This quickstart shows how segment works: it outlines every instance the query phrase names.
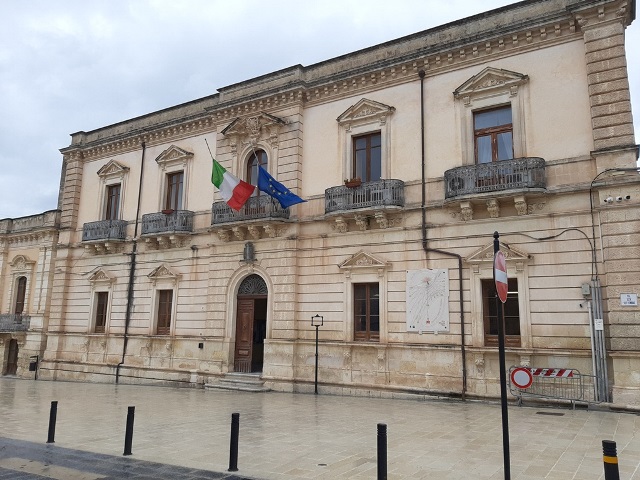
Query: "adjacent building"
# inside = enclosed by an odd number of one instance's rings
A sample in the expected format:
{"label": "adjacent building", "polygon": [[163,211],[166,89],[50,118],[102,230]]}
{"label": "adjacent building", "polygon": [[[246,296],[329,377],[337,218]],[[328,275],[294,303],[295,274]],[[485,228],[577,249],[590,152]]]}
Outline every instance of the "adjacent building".
{"label": "adjacent building", "polygon": [[[319,318],[319,389],[336,393],[384,395],[405,392],[484,397],[498,395],[497,313],[493,275],[493,235],[496,230],[507,262],[509,292],[505,308],[507,365],[576,369],[594,377],[595,397],[622,405],[640,403],[640,186],[625,57],[625,28],[634,20],[636,3],[624,0],[528,0],[309,66],[299,65],[219,89],[217,94],[92,131],[72,133],[71,144],[64,148],[59,210],[28,218],[0,221],[3,371],[29,377],[30,357],[39,355],[39,378],[131,383],[154,382],[215,385],[233,373],[253,373],[270,388],[283,391],[313,390],[316,330],[310,319]],[[307,202],[285,208],[259,190],[240,211],[231,210],[211,183],[212,154],[231,174],[256,185],[259,165]]]}

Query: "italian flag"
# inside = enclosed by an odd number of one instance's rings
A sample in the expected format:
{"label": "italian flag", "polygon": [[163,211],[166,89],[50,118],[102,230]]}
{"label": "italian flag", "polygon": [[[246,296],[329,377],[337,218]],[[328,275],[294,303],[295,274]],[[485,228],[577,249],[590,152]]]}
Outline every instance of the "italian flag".
{"label": "italian flag", "polygon": [[213,165],[211,181],[218,188],[223,199],[230,207],[237,211],[241,209],[254,192],[255,186],[248,183],[237,178],[231,174],[213,158]]}

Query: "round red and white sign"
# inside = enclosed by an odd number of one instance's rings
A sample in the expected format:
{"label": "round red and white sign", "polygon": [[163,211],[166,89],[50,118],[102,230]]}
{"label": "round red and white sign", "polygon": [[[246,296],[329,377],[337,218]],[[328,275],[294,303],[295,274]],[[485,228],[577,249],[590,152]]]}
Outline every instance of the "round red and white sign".
{"label": "round red and white sign", "polygon": [[508,287],[508,279],[507,274],[506,261],[504,255],[501,251],[497,251],[495,255],[494,260],[494,276],[495,284],[498,296],[502,303],[505,303],[507,299]]}
{"label": "round red and white sign", "polygon": [[532,385],[533,381],[533,377],[529,369],[523,367],[519,367],[512,370],[510,375],[511,381],[513,385],[520,389],[527,389]]}

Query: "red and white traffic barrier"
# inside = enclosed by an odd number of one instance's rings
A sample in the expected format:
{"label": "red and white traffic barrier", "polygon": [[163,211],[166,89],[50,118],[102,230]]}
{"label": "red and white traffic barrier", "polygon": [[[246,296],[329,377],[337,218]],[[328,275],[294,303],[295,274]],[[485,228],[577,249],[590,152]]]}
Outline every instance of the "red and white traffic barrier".
{"label": "red and white traffic barrier", "polygon": [[574,371],[571,369],[565,369],[543,368],[530,368],[529,370],[533,376],[544,377],[553,377],[572,378],[574,375]]}

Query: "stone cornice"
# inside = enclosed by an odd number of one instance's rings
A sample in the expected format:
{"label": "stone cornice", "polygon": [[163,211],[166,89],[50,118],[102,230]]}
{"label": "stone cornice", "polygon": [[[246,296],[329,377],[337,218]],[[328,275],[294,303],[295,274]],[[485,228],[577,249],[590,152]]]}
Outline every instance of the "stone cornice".
{"label": "stone cornice", "polygon": [[289,108],[325,103],[416,80],[418,71],[425,70],[427,77],[496,60],[505,57],[582,38],[581,27],[617,18],[628,23],[633,4],[623,0],[580,1],[567,0],[564,7],[541,1],[524,2],[388,42],[307,67],[297,66],[219,89],[219,95],[190,102],[184,116],[177,115],[180,105],[162,112],[171,111],[172,120],[154,123],[153,117],[161,118],[160,112],[130,121],[141,127],[126,131],[127,120],[114,126],[115,135],[109,136],[109,127],[94,132],[74,134],[73,144],[60,150],[66,156],[88,160],[138,150],[142,142],[153,145],[213,131],[235,119],[263,112],[277,115]]}

